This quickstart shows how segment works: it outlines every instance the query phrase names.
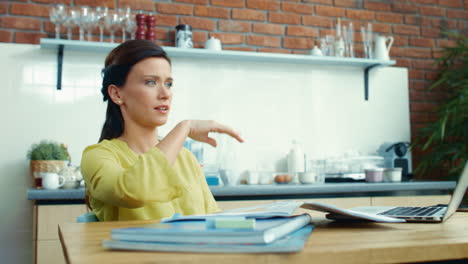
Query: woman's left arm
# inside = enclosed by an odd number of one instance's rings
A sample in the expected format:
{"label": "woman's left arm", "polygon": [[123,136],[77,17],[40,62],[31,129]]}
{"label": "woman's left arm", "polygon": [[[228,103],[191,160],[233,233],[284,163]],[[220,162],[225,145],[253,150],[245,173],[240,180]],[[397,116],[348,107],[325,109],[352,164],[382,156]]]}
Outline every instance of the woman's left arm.
{"label": "woman's left arm", "polygon": [[208,136],[210,132],[222,133],[227,134],[238,140],[239,142],[243,142],[243,140],[238,133],[231,128],[214,121],[206,120],[185,120],[176,125],[176,126],[168,135],[157,144],[157,147],[164,153],[171,164],[174,163],[187,137],[189,137],[195,140],[209,144],[216,148],[217,142],[212,138]]}

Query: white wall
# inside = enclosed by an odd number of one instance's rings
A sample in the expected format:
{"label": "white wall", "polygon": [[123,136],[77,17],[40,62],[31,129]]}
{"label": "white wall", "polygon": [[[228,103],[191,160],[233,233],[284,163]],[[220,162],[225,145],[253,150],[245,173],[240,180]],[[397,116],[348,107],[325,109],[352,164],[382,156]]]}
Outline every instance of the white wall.
{"label": "white wall", "polygon": [[[410,138],[407,70],[402,68],[385,68],[372,70],[370,77],[370,101],[364,101],[362,69],[284,64],[242,62],[198,61],[173,58],[173,74],[175,81],[173,110],[168,124],[161,129],[162,134],[167,133],[178,121],[189,118],[214,119],[230,125],[240,131],[246,140],[244,144],[229,143],[237,154],[237,166],[247,169],[255,167],[259,161],[268,162],[282,158],[288,150],[291,140],[298,139],[306,153],[312,156],[336,155],[349,150],[357,150],[365,153],[374,152],[380,144],[386,141],[402,141]],[[65,52],[63,86],[61,91],[56,91],[56,56],[54,51],[42,50],[36,45],[0,44],[0,67],[1,87],[0,122],[2,126],[0,141],[0,206],[2,214],[0,222],[0,255],[11,263],[29,263],[32,257],[31,241],[32,233],[32,203],[26,200],[26,190],[31,184],[26,153],[31,144],[44,139],[54,139],[68,144],[73,164],[79,164],[83,147],[97,142],[106,110],[100,92],[100,74],[105,54]],[[221,139],[221,149],[228,144],[225,139]],[[209,156],[213,160],[213,151],[208,148]]]}

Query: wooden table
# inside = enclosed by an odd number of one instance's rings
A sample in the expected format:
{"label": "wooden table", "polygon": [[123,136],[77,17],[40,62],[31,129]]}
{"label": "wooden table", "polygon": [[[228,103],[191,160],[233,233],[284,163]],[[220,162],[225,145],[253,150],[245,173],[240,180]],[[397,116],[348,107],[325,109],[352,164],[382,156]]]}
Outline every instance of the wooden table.
{"label": "wooden table", "polygon": [[468,213],[455,213],[447,222],[429,224],[417,223],[390,224],[374,223],[342,223],[330,221],[313,213],[315,228],[301,252],[290,254],[217,254],[195,253],[170,253],[123,251],[107,251],[101,245],[102,240],[110,237],[110,229],[128,227],[151,223],[146,221],[110,222],[80,224],[72,223],[59,225],[59,234],[63,249],[68,263],[204,263],[233,263],[237,264],[262,263],[380,263],[421,262],[452,259],[468,259]]}

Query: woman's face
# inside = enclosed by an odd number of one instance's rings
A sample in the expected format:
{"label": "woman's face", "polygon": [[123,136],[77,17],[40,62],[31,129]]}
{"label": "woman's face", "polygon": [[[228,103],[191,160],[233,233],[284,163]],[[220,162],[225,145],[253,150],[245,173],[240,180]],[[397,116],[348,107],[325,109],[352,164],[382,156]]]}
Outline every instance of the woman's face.
{"label": "woman's face", "polygon": [[131,123],[141,126],[151,128],[163,125],[167,122],[168,116],[170,110],[172,98],[172,93],[171,89],[173,81],[171,74],[171,67],[167,60],[163,58],[147,58],[134,65],[128,75],[125,84],[119,90],[121,101],[121,110],[126,124]]}

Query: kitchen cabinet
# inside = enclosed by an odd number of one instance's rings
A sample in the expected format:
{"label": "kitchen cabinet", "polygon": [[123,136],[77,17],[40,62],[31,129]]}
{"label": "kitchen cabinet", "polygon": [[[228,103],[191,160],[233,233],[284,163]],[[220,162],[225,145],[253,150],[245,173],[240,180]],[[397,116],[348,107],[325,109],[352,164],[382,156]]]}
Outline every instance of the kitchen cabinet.
{"label": "kitchen cabinet", "polygon": [[77,216],[87,212],[86,204],[78,204],[76,205],[34,205],[34,221],[33,244],[35,252],[35,263],[40,264],[60,264],[65,263],[65,261],[58,234],[58,224],[65,223],[75,223]]}
{"label": "kitchen cabinet", "polygon": [[[223,50],[219,51],[196,48],[187,49],[172,47],[162,47],[171,58],[208,59],[223,61],[263,62],[268,63],[284,63],[303,64],[327,66],[352,67],[362,68],[364,77],[364,97],[367,101],[369,89],[368,84],[369,71],[373,68],[379,66],[390,66],[396,63],[394,60],[382,60],[359,58],[342,58],[330,56],[316,56],[296,54],[288,54],[240,51]],[[56,39],[43,38],[39,41],[41,49],[50,49],[57,50],[57,61],[58,65],[57,80],[57,89],[61,90],[62,72],[62,68],[64,52],[72,50],[89,52],[108,53],[120,43],[110,43],[83,41]]]}

